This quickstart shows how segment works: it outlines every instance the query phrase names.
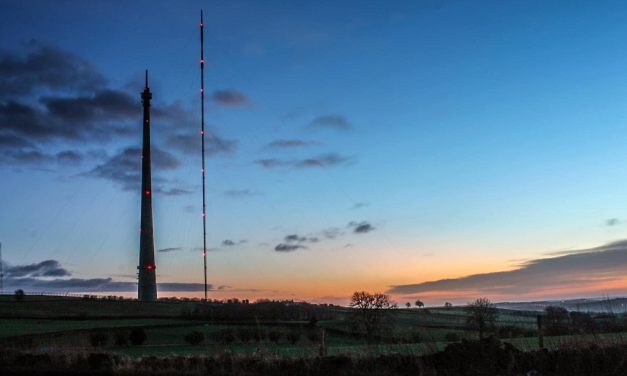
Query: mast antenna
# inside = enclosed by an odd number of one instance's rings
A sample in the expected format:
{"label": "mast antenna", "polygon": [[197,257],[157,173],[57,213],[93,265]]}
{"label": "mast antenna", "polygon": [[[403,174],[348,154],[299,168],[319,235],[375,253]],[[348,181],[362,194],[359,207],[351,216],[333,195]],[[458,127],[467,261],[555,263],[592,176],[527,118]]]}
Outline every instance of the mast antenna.
{"label": "mast antenna", "polygon": [[202,210],[203,232],[203,255],[204,277],[204,300],[207,301],[207,258],[206,235],[206,209],[205,186],[205,132],[204,109],[204,30],[203,13],[201,9],[200,18],[200,77],[201,81],[200,85],[201,107],[201,143],[202,165],[201,173],[202,175]]}

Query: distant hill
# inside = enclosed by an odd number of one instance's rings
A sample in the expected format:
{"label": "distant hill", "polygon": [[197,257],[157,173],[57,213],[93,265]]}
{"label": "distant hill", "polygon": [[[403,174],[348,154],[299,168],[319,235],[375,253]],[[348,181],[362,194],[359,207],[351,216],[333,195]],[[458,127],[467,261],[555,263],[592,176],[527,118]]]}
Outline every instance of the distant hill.
{"label": "distant hill", "polygon": [[524,302],[504,302],[496,303],[496,307],[505,309],[529,311],[541,311],[548,306],[559,306],[571,311],[593,312],[602,313],[611,313],[618,314],[627,312],[627,298],[622,297],[618,298],[585,298],[565,300],[542,301]]}

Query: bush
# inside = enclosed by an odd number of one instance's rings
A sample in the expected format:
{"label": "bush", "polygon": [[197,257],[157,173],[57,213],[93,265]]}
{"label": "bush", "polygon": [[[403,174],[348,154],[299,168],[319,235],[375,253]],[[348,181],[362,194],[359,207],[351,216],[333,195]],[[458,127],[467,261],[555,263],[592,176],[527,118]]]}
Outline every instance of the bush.
{"label": "bush", "polygon": [[270,331],[268,334],[268,339],[274,343],[278,343],[280,340],[282,336],[282,333],[278,331]]}
{"label": "bush", "polygon": [[422,339],[421,334],[416,332],[411,334],[411,339],[412,343],[417,343],[422,341]]}
{"label": "bush", "polygon": [[129,339],[132,345],[139,346],[141,346],[145,341],[147,337],[147,336],[143,328],[133,328],[129,336]]}
{"label": "bush", "polygon": [[460,340],[459,335],[455,332],[448,332],[450,333],[446,333],[445,338],[446,341],[451,342],[457,342]]}
{"label": "bush", "polygon": [[25,292],[21,289],[17,289],[19,290],[15,290],[14,294],[15,300],[19,302],[23,300],[25,295]]}
{"label": "bush", "polygon": [[117,331],[114,336],[115,344],[115,345],[120,346],[124,346],[128,344],[128,337],[126,333],[122,331]]}
{"label": "bush", "polygon": [[235,336],[232,329],[228,328],[227,328],[216,331],[213,335],[213,337],[214,341],[218,343],[223,345],[227,345],[235,341]]}
{"label": "bush", "polygon": [[321,336],[319,331],[316,330],[312,330],[308,332],[307,336],[310,342],[315,343],[320,343],[321,341]]}
{"label": "bush", "polygon": [[300,340],[301,334],[299,331],[291,331],[286,334],[287,341],[291,344],[295,344]]}
{"label": "bush", "polygon": [[192,331],[183,337],[186,342],[192,345],[197,345],[201,343],[205,340],[205,336],[202,332],[198,331]]}
{"label": "bush", "polygon": [[254,334],[251,329],[247,328],[239,328],[237,332],[239,338],[242,343],[246,343],[250,342],[253,338]]}
{"label": "bush", "polygon": [[108,337],[106,333],[102,332],[95,332],[90,334],[90,342],[93,347],[101,347],[105,345],[108,341]]}

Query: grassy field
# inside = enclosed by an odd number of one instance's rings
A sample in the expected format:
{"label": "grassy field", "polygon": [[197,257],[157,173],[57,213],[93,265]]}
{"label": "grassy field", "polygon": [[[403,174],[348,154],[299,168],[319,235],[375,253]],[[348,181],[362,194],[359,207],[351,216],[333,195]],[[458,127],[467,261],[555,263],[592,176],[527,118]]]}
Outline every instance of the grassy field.
{"label": "grassy field", "polygon": [[[441,351],[447,344],[463,339],[474,340],[478,338],[478,333],[466,325],[466,311],[460,307],[392,310],[386,320],[388,324],[379,336],[368,341],[352,319],[348,310],[340,307],[328,307],[331,317],[315,321],[299,320],[247,320],[236,322],[201,319],[191,314],[199,304],[192,302],[163,302],[149,303],[133,301],[95,300],[77,298],[28,296],[18,303],[12,296],[1,296],[0,301],[0,346],[41,351],[104,351],[136,357],[148,356],[232,354],[243,355],[267,354],[297,358],[316,357],[320,352],[323,335],[326,355],[366,356],[384,354],[399,354],[422,355]],[[504,339],[519,349],[525,351],[538,349],[535,312],[498,310],[497,325],[521,329],[529,336]],[[576,335],[545,337],[545,348],[552,349],[589,344],[627,344],[627,333],[605,333],[594,335]],[[116,344],[116,335],[127,337],[133,328],[142,328],[147,336],[143,345]],[[205,340],[196,345],[189,344],[183,337],[195,331],[203,334]],[[95,346],[91,338],[96,333],[106,336],[103,344]]]}

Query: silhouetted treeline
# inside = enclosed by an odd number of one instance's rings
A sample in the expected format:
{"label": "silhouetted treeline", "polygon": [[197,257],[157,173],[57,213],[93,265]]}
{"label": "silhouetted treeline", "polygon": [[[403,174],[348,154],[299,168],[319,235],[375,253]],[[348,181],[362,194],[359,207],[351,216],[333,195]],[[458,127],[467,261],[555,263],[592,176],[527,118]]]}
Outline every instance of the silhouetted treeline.
{"label": "silhouetted treeline", "polygon": [[344,315],[345,310],[341,308],[328,305],[318,305],[302,302],[261,300],[254,303],[243,302],[235,299],[224,302],[211,302],[196,304],[190,307],[186,307],[182,315],[187,318],[226,322],[232,322],[243,321],[247,322],[260,320],[265,321],[287,320],[292,321],[304,321],[315,322],[318,320],[324,320],[335,319]]}
{"label": "silhouetted treeline", "polygon": [[627,319],[624,317],[619,317],[613,314],[595,314],[573,311],[569,312],[564,308],[557,306],[550,306],[545,308],[544,317],[545,326],[544,330],[546,335],[588,334],[616,332],[627,331]]}

